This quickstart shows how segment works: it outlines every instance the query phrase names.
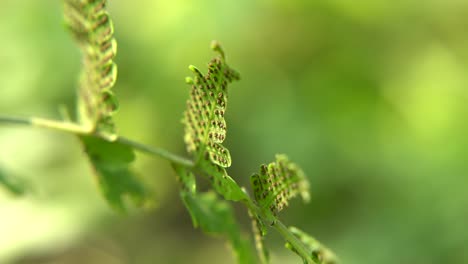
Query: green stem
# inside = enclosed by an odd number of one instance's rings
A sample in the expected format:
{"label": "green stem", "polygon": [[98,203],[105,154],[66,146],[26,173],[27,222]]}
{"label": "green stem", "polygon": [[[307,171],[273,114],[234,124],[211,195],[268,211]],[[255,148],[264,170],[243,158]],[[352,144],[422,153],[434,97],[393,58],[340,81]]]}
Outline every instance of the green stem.
{"label": "green stem", "polygon": [[[285,225],[278,219],[273,222],[272,226],[286,241],[290,243],[297,252],[300,255],[309,263],[313,263],[320,264],[312,259],[311,253],[297,237],[293,235]],[[262,219],[268,219],[264,212],[249,198],[248,200],[243,200],[243,202],[248,208]]]}
{"label": "green stem", "polygon": [[119,136],[116,141],[122,144],[130,146],[133,148],[146,153],[158,156],[163,158],[174,163],[187,167],[193,167],[194,165],[193,161],[179,156],[172,153],[164,149],[160,148],[153,147],[128,139],[124,137]]}
{"label": "green stem", "polygon": [[31,119],[21,118],[17,117],[7,116],[0,115],[0,123],[18,124],[21,125],[32,125]]}
{"label": "green stem", "polygon": [[[32,117],[29,118],[0,115],[0,123],[14,124],[19,125],[25,125],[35,127],[45,128],[79,135],[89,135],[101,138],[107,141],[108,139],[96,133],[92,133],[91,130],[76,123],[65,121],[61,121]],[[181,165],[187,167],[193,167],[194,163],[191,160],[181,157],[161,148],[153,147],[119,136],[116,140],[118,143],[129,146],[139,151],[156,156],[162,157],[167,160]]]}
{"label": "green stem", "polygon": [[50,129],[57,130],[70,133],[82,135],[83,134],[87,134],[91,133],[91,130],[85,127],[75,123],[66,121],[62,121],[46,119],[34,117],[22,117],[8,116],[0,115],[0,123],[7,123],[21,125],[25,125],[37,127]]}
{"label": "green stem", "polygon": [[299,254],[307,261],[307,263],[318,263],[313,260],[311,256],[311,252],[308,251],[305,247],[301,241],[299,241],[297,237],[292,234],[289,230],[281,221],[277,220],[274,224],[273,227],[274,228],[282,235],[284,239],[292,245],[292,246],[297,252]]}
{"label": "green stem", "polygon": [[31,123],[29,123],[33,126],[50,129],[66,132],[79,135],[90,134],[92,133],[92,129],[88,128],[85,127],[79,124],[67,121],[61,121],[51,120],[40,118],[39,118],[34,117],[30,118]]}

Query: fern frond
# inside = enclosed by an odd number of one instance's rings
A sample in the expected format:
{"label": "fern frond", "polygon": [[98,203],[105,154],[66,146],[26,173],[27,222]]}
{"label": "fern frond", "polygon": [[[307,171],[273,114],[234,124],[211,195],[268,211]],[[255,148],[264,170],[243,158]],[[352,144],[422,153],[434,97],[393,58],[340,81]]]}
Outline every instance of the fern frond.
{"label": "fern frond", "polygon": [[237,183],[227,174],[226,169],[216,164],[214,164],[209,161],[202,160],[199,166],[207,175],[209,179],[212,184],[213,188],[227,200],[236,201],[245,200],[249,199],[245,192],[241,189]]}
{"label": "fern frond", "polygon": [[259,174],[255,174],[251,176],[251,182],[253,189],[255,199],[261,209],[265,211],[270,211],[273,216],[270,220],[274,220],[274,218],[284,207],[288,206],[288,201],[299,194],[305,202],[309,200],[309,184],[302,170],[294,163],[290,162],[285,155],[276,155],[276,162],[261,166]]}
{"label": "fern frond", "polygon": [[129,167],[134,158],[134,152],[132,148],[117,142],[117,136],[115,126],[112,117],[118,106],[116,98],[111,90],[117,80],[117,67],[113,60],[117,51],[117,45],[114,35],[113,23],[106,9],[107,0],[64,0],[64,16],[66,24],[77,42],[82,54],[82,70],[79,83],[77,109],[79,124],[85,128],[89,135],[98,136],[94,137],[86,135],[79,136],[85,150],[99,182],[101,190],[108,201],[113,207],[120,210],[124,209],[124,196],[129,196],[137,205],[147,204],[148,194],[142,184],[132,172]]}
{"label": "fern frond", "polygon": [[[338,264],[339,260],[334,253],[314,238],[301,230],[295,227],[289,227],[289,231],[295,235],[300,241],[305,244],[311,253],[312,259],[318,263],[323,264]],[[291,244],[287,242],[286,247],[296,253],[298,253]]]}
{"label": "fern frond", "polygon": [[118,106],[117,101],[111,89],[114,85],[117,77],[117,67],[113,60],[117,51],[117,44],[113,35],[113,24],[111,19],[105,8],[107,0],[64,0],[64,13],[66,24],[75,38],[79,46],[83,56],[82,62],[83,66],[78,93],[78,118],[80,124],[89,129],[90,132],[98,132],[102,135],[115,138],[115,128],[112,118],[113,113],[117,110]]}
{"label": "fern frond", "polygon": [[227,105],[228,93],[227,87],[229,83],[240,78],[238,73],[226,64],[224,52],[218,42],[213,41],[211,47],[219,55],[212,59],[208,65],[208,73],[204,75],[199,69],[192,65],[188,68],[196,74],[193,78],[187,77],[186,82],[191,85],[190,92],[190,96],[187,102],[187,107],[182,122],[185,126],[185,133],[184,140],[187,146],[187,150],[193,157],[197,167],[201,169],[207,175],[216,191],[226,199],[236,201],[248,199],[246,195],[237,184],[227,173],[225,169],[231,165],[231,157],[228,149],[222,145],[226,137],[226,122],[224,118]]}
{"label": "fern frond", "polygon": [[182,121],[185,126],[185,135],[184,139],[187,146],[187,151],[192,154],[197,162],[201,159],[209,160],[213,163],[224,168],[231,166],[231,157],[229,151],[222,144],[226,136],[226,123],[224,116],[227,105],[228,92],[227,88],[228,84],[235,80],[239,80],[239,74],[226,64],[224,54],[220,46],[217,42],[212,42],[212,49],[220,54],[209,62],[208,67],[208,73],[204,75],[199,69],[192,65],[188,68],[195,73],[194,79],[187,77],[186,82],[191,85],[190,93],[190,97],[187,103],[187,108]]}

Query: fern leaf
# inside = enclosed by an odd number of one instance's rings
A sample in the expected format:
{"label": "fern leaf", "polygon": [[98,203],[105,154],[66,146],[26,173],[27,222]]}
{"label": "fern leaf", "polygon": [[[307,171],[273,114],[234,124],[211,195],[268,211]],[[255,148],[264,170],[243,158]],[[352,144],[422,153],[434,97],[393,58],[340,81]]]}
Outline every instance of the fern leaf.
{"label": "fern leaf", "polygon": [[197,195],[195,178],[194,174],[184,166],[173,163],[172,165],[178,176],[178,180],[181,186],[180,196],[191,216],[194,227],[201,227],[204,232],[210,234],[226,235],[229,240],[237,257],[238,263],[254,263],[254,255],[250,249],[249,242],[242,237],[235,219],[231,205],[228,203],[219,199],[214,192],[209,192]]}
{"label": "fern leaf", "polygon": [[79,137],[83,143],[85,150],[99,182],[102,193],[112,207],[120,211],[125,211],[124,198],[129,197],[135,204],[140,206],[149,204],[150,193],[146,190],[140,180],[131,171],[129,167],[130,163],[135,159],[133,149],[117,142],[109,142],[99,138],[87,136]]}
{"label": "fern leaf", "polygon": [[218,56],[211,60],[208,66],[208,73],[204,75],[201,71],[194,66],[189,66],[189,69],[195,73],[194,78],[187,77],[186,82],[191,85],[190,92],[190,96],[187,102],[187,107],[182,122],[185,126],[185,134],[184,139],[188,151],[194,158],[198,167],[207,174],[211,181],[213,186],[217,192],[224,196],[225,199],[236,201],[248,199],[246,195],[237,184],[227,173],[225,169],[231,165],[231,157],[228,149],[222,145],[226,135],[226,123],[224,116],[226,110],[228,94],[227,87],[229,83],[240,78],[238,73],[226,64],[224,53],[218,42],[214,41],[211,48],[218,53]]}
{"label": "fern leaf", "polygon": [[16,196],[20,196],[30,191],[30,187],[29,185],[24,179],[16,177],[12,177],[9,173],[4,170],[0,168],[0,186],[2,186],[12,194]]}
{"label": "fern leaf", "polygon": [[247,195],[231,177],[227,174],[226,169],[216,164],[214,164],[209,161],[202,160],[199,166],[206,173],[212,185],[217,192],[223,196],[226,200],[237,201],[244,200],[248,200],[249,198]]}
{"label": "fern leaf", "polygon": [[219,199],[214,192],[209,192],[201,194],[190,194],[189,192],[181,191],[181,197],[191,216],[194,227],[199,227],[206,233],[216,235],[224,235],[229,239],[237,258],[237,263],[255,263],[255,255],[251,249],[249,241],[244,238],[243,237],[236,222],[232,207],[228,202]]}
{"label": "fern leaf", "polygon": [[117,139],[116,129],[112,117],[118,106],[116,98],[111,90],[117,80],[117,67],[113,60],[117,51],[117,44],[113,34],[114,30],[112,21],[106,9],[107,0],[64,0],[64,15],[66,24],[77,42],[82,54],[82,72],[80,78],[78,94],[78,121],[91,134],[97,135],[107,140],[85,136],[79,136],[97,177],[102,193],[113,207],[119,210],[124,210],[123,196],[129,196],[137,204],[143,204],[147,198],[147,193],[135,175],[130,171],[129,166],[135,157],[132,149],[117,142],[109,142]]}
{"label": "fern leaf", "polygon": [[216,58],[212,59],[208,65],[208,73],[204,75],[199,69],[192,65],[188,68],[195,73],[194,79],[187,77],[186,82],[191,85],[190,93],[190,97],[187,103],[187,109],[184,114],[183,122],[185,126],[185,135],[184,139],[187,146],[187,151],[194,156],[197,162],[204,158],[221,167],[225,168],[231,166],[231,159],[229,151],[222,144],[226,136],[226,123],[224,116],[226,110],[228,94],[227,88],[228,84],[235,80],[239,80],[239,74],[226,64],[224,54],[220,46],[217,42],[213,42],[212,49],[220,53]]}
{"label": "fern leaf", "polygon": [[196,192],[196,183],[195,176],[192,172],[188,171],[186,167],[175,163],[172,163],[172,167],[173,167],[177,175],[177,179],[178,181],[181,185],[182,192],[185,192],[194,195]]}
{"label": "fern leaf", "polygon": [[299,194],[301,195],[304,201],[309,201],[309,184],[302,170],[295,164],[289,161],[285,155],[276,155],[276,162],[271,163],[268,165],[262,165],[259,174],[255,174],[251,176],[251,182],[254,192],[255,199],[262,210],[271,212],[272,216],[270,220],[274,221],[276,216],[284,207],[288,206],[288,201]]}
{"label": "fern leaf", "polygon": [[[305,244],[311,253],[312,259],[318,263],[323,264],[338,264],[339,260],[333,252],[324,246],[318,241],[314,238],[301,230],[295,227],[289,227],[290,232],[297,237],[300,241]],[[286,247],[296,253],[297,253],[290,243],[286,242]]]}
{"label": "fern leaf", "polygon": [[110,17],[106,10],[106,0],[64,0],[64,12],[66,24],[75,38],[83,55],[83,65],[78,94],[78,108],[79,122],[91,132],[97,132],[104,136],[115,139],[115,128],[112,118],[113,113],[117,110],[118,106],[117,101],[111,89],[114,85],[117,77],[117,67],[113,60],[117,50],[117,44],[113,35],[113,25]]}

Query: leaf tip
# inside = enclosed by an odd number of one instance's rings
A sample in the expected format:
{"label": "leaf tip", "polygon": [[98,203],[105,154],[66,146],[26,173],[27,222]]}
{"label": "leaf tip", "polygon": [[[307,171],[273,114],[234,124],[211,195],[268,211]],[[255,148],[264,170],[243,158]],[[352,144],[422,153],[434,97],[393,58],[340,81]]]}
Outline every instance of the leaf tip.
{"label": "leaf tip", "polygon": [[199,70],[195,67],[197,66],[191,65],[188,66],[189,70],[191,70],[192,72],[196,72]]}
{"label": "leaf tip", "polygon": [[190,77],[186,77],[185,80],[186,83],[189,84],[194,84],[194,80]]}
{"label": "leaf tip", "polygon": [[224,60],[225,56],[225,55],[221,45],[217,40],[212,40],[211,44],[210,45],[211,49],[214,51],[219,53]]}

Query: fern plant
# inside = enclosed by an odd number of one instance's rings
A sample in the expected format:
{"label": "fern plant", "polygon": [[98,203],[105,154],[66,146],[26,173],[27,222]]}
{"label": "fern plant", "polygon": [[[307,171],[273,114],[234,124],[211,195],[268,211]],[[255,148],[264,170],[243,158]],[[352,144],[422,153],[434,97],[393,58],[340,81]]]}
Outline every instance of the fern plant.
{"label": "fern plant", "polygon": [[[277,216],[288,204],[291,199],[299,195],[305,201],[309,201],[309,184],[303,170],[284,155],[277,155],[275,161],[267,165],[261,165],[259,172],[251,175],[252,199],[246,189],[239,186],[227,171],[232,162],[229,150],[222,144],[227,136],[227,125],[224,117],[227,109],[229,84],[240,79],[240,74],[227,64],[225,54],[219,43],[214,41],[210,47],[218,54],[208,64],[208,72],[204,74],[194,66],[188,66],[195,76],[185,78],[191,89],[182,121],[185,131],[184,141],[191,159],[184,158],[162,149],[148,146],[123,137],[118,134],[112,118],[119,105],[112,90],[117,78],[117,67],[113,60],[117,50],[112,21],[106,9],[107,0],[63,0],[65,21],[82,54],[82,70],[77,91],[77,115],[72,121],[68,117],[63,120],[51,120],[33,117],[27,118],[0,116],[0,122],[53,129],[71,133],[79,138],[99,184],[103,195],[112,207],[121,211],[125,210],[124,197],[129,197],[138,205],[142,206],[151,202],[151,192],[128,167],[135,157],[134,151],[141,151],[170,161],[180,183],[180,196],[192,219],[194,227],[199,227],[206,233],[224,236],[231,244],[236,256],[238,263],[269,263],[269,254],[264,242],[268,228],[273,228],[284,238],[287,248],[301,257],[305,263],[328,264],[339,263],[334,254],[312,237],[294,227],[286,227]],[[257,254],[253,251],[250,239],[242,235],[240,226],[233,213],[232,202],[238,202],[244,204],[252,221],[252,226]],[[200,193],[197,189],[197,177],[206,177],[211,184],[212,190]],[[0,183],[15,192],[19,192],[17,186],[12,184],[10,178],[0,174]]]}

